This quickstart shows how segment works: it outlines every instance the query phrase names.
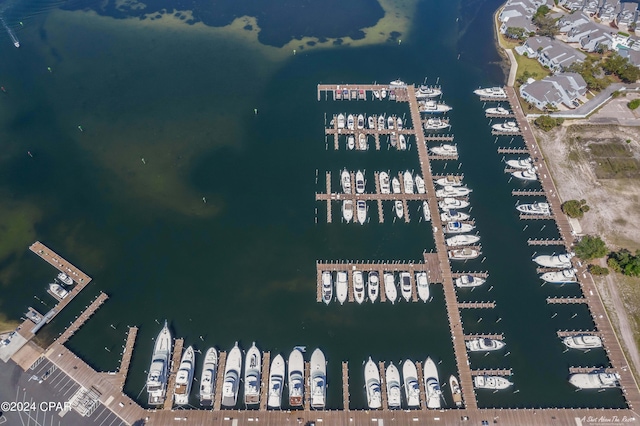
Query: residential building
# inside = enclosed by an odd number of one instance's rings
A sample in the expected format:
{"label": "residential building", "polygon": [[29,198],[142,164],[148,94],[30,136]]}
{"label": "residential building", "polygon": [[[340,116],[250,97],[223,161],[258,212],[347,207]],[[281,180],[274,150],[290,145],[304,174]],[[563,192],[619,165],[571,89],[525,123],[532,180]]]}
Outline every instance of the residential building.
{"label": "residential building", "polygon": [[576,10],[570,14],[563,17],[559,19],[557,24],[560,33],[566,34],[567,33],[574,28],[581,26],[590,22],[590,17],[581,10]]}
{"label": "residential building", "polygon": [[522,55],[526,53],[529,58],[536,58],[541,65],[548,68],[553,72],[560,72],[576,62],[582,62],[586,58],[585,54],[569,46],[562,42],[546,37],[537,36],[528,38],[523,45],[516,48],[516,52]]}
{"label": "residential building", "polygon": [[612,46],[614,32],[605,30],[599,27],[598,30],[589,34],[585,37],[581,38],[579,42],[582,49],[588,52],[592,52],[597,51],[601,49],[605,49],[610,50]]}
{"label": "residential building", "polygon": [[584,7],[585,0],[559,0],[559,1],[558,5],[570,11],[573,11],[580,10]]}
{"label": "residential building", "polygon": [[602,0],[602,4],[598,13],[598,17],[600,18],[601,22],[607,24],[615,20],[620,11],[620,0]]}
{"label": "residential building", "polygon": [[583,6],[582,10],[587,14],[592,17],[596,15],[600,10],[601,2],[603,1],[599,0],[585,0],[584,6]]}
{"label": "residential building", "polygon": [[540,80],[525,84],[520,87],[520,94],[525,101],[542,110],[549,106],[556,108],[563,106],[572,109],[579,105],[578,100],[586,94],[587,86],[583,78],[578,73],[560,73]]}
{"label": "residential building", "polygon": [[632,2],[625,2],[621,3],[621,7],[620,11],[617,16],[615,22],[619,29],[623,31],[630,31],[631,27],[635,27],[635,21],[638,7],[638,3]]}

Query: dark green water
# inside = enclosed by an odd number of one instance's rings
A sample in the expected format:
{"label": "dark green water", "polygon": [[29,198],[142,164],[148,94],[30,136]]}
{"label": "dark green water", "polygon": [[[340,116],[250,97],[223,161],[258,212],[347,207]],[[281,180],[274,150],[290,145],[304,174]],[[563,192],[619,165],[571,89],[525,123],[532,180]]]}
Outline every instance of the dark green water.
{"label": "dark green water", "polygon": [[[389,103],[316,101],[316,84],[388,81],[400,77],[408,82],[439,81],[453,109],[451,119],[466,180],[473,189],[471,200],[486,259],[453,266],[462,270],[489,270],[491,279],[483,288],[458,294],[461,300],[496,300],[496,310],[463,312],[465,332],[504,333],[510,355],[471,356],[472,368],[513,367],[516,392],[478,394],[481,406],[535,407],[539,406],[624,407],[620,391],[575,393],[567,380],[570,365],[609,365],[604,352],[564,352],[555,330],[593,327],[590,317],[584,306],[547,306],[546,296],[580,295],[577,288],[540,286],[526,238],[558,236],[551,222],[518,221],[510,189],[537,185],[508,182],[481,104],[471,92],[477,86],[503,83],[493,40],[490,18],[500,1],[419,1],[410,32],[401,35],[402,43],[391,42],[356,48],[336,47],[285,56],[223,32],[215,36],[197,26],[158,25],[56,12],[37,15],[19,33],[23,48],[0,42],[0,83],[9,89],[0,99],[0,195],[0,282],[3,290],[0,308],[9,318],[18,318],[28,305],[47,310],[33,295],[51,304],[43,289],[54,271],[26,249],[36,238],[55,249],[95,279],[86,292],[41,333],[52,339],[101,290],[111,297],[68,345],[97,369],[114,370],[128,324],[141,328],[126,389],[135,398],[144,384],[153,341],[163,319],[170,320],[173,333],[204,352],[210,344],[227,351],[237,339],[246,350],[254,340],[265,351],[288,353],[294,345],[321,346],[329,361],[329,408],[341,407],[340,361],[350,360],[352,408],[365,406],[361,363],[371,354],[376,360],[437,359],[443,381],[456,370],[441,288],[433,286],[434,300],[428,304],[326,306],[315,303],[315,260],[420,260],[423,251],[434,248],[430,225],[413,220],[410,224],[374,221],[362,227],[326,222],[324,205],[314,201],[314,192],[324,190],[324,171],[336,173],[344,167],[366,169],[372,186],[374,170],[419,169],[415,151],[348,152],[325,150],[324,115],[340,111],[409,113],[405,106]],[[346,36],[361,29],[356,23],[350,28],[329,29],[321,26],[299,34],[284,27],[271,44],[279,45],[299,35]],[[458,163],[434,163],[434,173],[457,170]],[[378,19],[380,10],[372,6],[362,19],[368,24]],[[273,36],[278,21],[266,26]],[[415,219],[417,205],[409,206]]]}

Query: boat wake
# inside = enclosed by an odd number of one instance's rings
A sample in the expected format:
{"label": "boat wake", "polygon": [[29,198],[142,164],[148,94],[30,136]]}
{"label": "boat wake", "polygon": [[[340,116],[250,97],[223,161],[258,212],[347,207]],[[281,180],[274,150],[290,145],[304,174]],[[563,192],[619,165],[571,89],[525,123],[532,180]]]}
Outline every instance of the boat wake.
{"label": "boat wake", "polygon": [[18,48],[20,47],[20,43],[17,37],[12,29],[6,24],[5,20],[1,17],[0,18],[0,22],[10,37],[15,47]]}

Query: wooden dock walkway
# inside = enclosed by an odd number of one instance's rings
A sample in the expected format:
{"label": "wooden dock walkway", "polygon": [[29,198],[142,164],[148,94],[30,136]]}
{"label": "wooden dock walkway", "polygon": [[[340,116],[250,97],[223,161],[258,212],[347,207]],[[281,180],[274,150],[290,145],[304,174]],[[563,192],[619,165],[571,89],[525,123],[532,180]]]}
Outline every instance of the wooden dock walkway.
{"label": "wooden dock walkway", "polygon": [[305,411],[310,411],[310,402],[311,398],[310,383],[310,362],[305,360],[304,365],[304,388],[303,403]]}
{"label": "wooden dock walkway", "polygon": [[592,335],[601,337],[602,333],[598,332],[599,331],[587,330],[559,330],[561,331],[557,331],[557,336],[562,338],[564,337],[582,335]]}
{"label": "wooden dock walkway", "polygon": [[518,148],[504,147],[500,147],[496,149],[499,154],[527,154],[529,153],[528,149],[524,148]]}
{"label": "wooden dock walkway", "polygon": [[417,380],[419,384],[419,398],[420,402],[419,404],[421,410],[427,410],[426,392],[424,380],[423,369],[423,365],[421,361],[416,361],[415,364],[417,372]]}
{"label": "wooden dock walkway", "polygon": [[224,372],[226,367],[226,363],[227,351],[219,351],[219,357],[216,378],[214,393],[214,404],[213,409],[218,412],[221,408],[222,395],[224,380]]}
{"label": "wooden dock walkway", "polygon": [[129,327],[127,334],[127,339],[123,350],[122,357],[117,373],[113,377],[113,381],[115,386],[116,386],[123,391],[130,365],[136,338],[137,336],[138,328],[134,326],[135,327]]}
{"label": "wooden dock walkway", "polygon": [[548,297],[546,300],[547,304],[583,304],[587,303],[587,299],[586,299],[582,297]]}
{"label": "wooden dock walkway", "polygon": [[496,340],[503,340],[503,335],[504,334],[501,333],[497,334],[465,334],[464,337],[465,341],[473,340],[479,338],[486,338]]}
{"label": "wooden dock walkway", "polygon": [[458,302],[457,304],[459,309],[490,309],[495,308],[495,302]]}
{"label": "wooden dock walkway", "polygon": [[512,195],[515,196],[546,196],[546,194],[543,190],[527,189],[516,189],[512,190]]}
{"label": "wooden dock walkway", "polygon": [[343,360],[342,365],[342,386],[343,406],[343,410],[349,411],[350,394],[349,389],[349,381],[348,362]]}
{"label": "wooden dock walkway", "polygon": [[592,372],[607,373],[618,373],[617,369],[612,368],[594,367],[576,367],[572,366],[570,367],[569,368],[569,374],[592,373]]}
{"label": "wooden dock walkway", "polygon": [[179,368],[183,350],[184,339],[180,338],[174,340],[174,345],[172,359],[169,372],[169,376],[167,384],[167,392],[166,397],[163,408],[166,410],[170,410],[173,405],[173,398],[175,390],[175,385],[176,375]]}
{"label": "wooden dock walkway", "polygon": [[512,374],[512,369],[510,368],[508,369],[483,369],[471,370],[471,374],[474,376],[485,376],[483,375],[492,376],[511,376]]}
{"label": "wooden dock walkway", "polygon": [[382,410],[388,410],[389,408],[388,403],[388,399],[386,383],[385,364],[382,360],[378,363],[380,378],[381,397],[382,405]]}
{"label": "wooden dock walkway", "polygon": [[530,238],[527,240],[527,244],[531,246],[553,246],[551,245],[565,246],[566,242],[562,239],[536,239]]}
{"label": "wooden dock walkway", "polygon": [[77,331],[97,310],[108,298],[108,297],[105,293],[101,292],[96,298],[75,320],[56,340],[57,343],[62,344],[66,343]]}
{"label": "wooden dock walkway", "polygon": [[262,363],[260,391],[260,410],[264,412],[267,408],[269,385],[268,385],[270,370],[270,351],[264,351],[262,357]]}

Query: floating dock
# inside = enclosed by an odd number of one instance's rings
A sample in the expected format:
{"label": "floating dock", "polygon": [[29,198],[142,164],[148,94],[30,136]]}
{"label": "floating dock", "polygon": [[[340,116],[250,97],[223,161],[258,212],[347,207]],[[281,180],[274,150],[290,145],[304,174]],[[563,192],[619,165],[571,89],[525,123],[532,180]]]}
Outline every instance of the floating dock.
{"label": "floating dock", "polygon": [[58,344],[63,344],[67,342],[70,337],[74,335],[77,331],[98,309],[108,298],[108,297],[105,293],[101,292],[96,298],[76,319],[57,339]]}

